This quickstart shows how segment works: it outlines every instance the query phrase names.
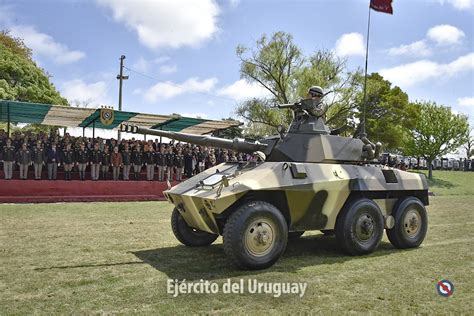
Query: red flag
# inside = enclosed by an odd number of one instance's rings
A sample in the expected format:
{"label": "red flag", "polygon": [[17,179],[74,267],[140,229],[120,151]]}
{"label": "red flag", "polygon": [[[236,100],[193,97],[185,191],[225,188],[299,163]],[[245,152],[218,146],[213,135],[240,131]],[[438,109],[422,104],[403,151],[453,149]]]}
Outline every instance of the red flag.
{"label": "red flag", "polygon": [[371,8],[376,11],[391,14],[393,14],[392,4],[392,0],[371,0],[370,3],[370,8]]}

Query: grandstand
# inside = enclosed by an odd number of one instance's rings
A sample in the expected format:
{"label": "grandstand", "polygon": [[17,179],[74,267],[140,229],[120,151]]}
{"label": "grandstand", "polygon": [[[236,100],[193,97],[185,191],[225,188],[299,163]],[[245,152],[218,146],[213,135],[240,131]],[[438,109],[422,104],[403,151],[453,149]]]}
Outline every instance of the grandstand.
{"label": "grandstand", "polygon": [[[165,143],[161,138],[147,141],[103,139],[95,136],[95,128],[113,130],[123,123],[133,124],[153,129],[182,132],[199,135],[213,133],[240,125],[238,121],[222,120],[224,121],[184,117],[177,115],[161,115],[120,111],[114,111],[109,122],[105,122],[101,117],[103,109],[79,108],[64,106],[0,100],[0,121],[7,122],[7,131],[0,132],[0,157],[6,144],[6,139],[11,136],[10,123],[38,124],[61,127],[82,127],[84,137],[86,128],[92,128],[93,138],[50,135],[15,134],[11,142],[17,157],[14,162],[12,180],[4,180],[5,175],[2,167],[0,171],[0,202],[48,202],[71,201],[125,201],[158,200],[163,199],[162,191],[168,188],[168,183],[158,176],[151,181],[143,168],[129,181],[124,181],[123,175],[116,181],[110,181],[106,173],[97,181],[91,181],[89,174],[92,164],[88,162],[85,181],[80,181],[76,169],[79,165],[73,161],[74,170],[68,174],[64,166],[64,161],[58,162],[59,168],[56,177],[46,180],[50,175],[44,167],[41,181],[34,181],[33,165],[29,170],[26,181],[20,179],[18,164],[18,154],[23,143],[27,143],[27,148],[33,152],[36,146],[49,150],[53,144],[57,145],[59,151],[63,152],[68,143],[77,151],[81,144],[85,144],[85,150],[92,152],[95,144],[99,144],[101,153],[106,146],[110,153],[117,146],[122,152],[125,146],[132,150],[145,148],[153,153],[153,164],[157,155],[166,155],[167,171],[166,180],[172,182],[181,180],[176,174],[177,168],[181,168],[187,178],[202,170],[200,166],[207,166],[228,160],[247,159],[241,155],[217,149],[203,148],[189,144]],[[183,152],[181,160],[176,166],[176,154]],[[42,164],[47,165],[46,159]],[[159,153],[164,149],[166,153]]]}

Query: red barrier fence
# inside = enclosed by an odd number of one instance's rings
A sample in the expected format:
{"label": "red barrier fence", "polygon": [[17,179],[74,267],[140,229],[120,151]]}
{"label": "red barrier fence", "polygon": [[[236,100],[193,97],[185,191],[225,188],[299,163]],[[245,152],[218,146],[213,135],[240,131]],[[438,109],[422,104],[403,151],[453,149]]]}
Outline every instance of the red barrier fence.
{"label": "red barrier fence", "polygon": [[163,191],[167,189],[167,182],[149,181],[92,181],[88,180],[84,181],[70,181],[58,180],[54,181],[44,180],[0,180],[0,203],[37,203],[44,202],[48,203],[53,202],[90,202],[113,201],[149,201],[164,200]]}

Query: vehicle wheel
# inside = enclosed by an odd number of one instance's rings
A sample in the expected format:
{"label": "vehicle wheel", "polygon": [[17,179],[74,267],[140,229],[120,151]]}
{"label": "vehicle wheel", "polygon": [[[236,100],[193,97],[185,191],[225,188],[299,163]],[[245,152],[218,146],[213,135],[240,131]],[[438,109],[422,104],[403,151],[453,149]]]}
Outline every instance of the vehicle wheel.
{"label": "vehicle wheel", "polygon": [[327,236],[330,236],[335,234],[335,231],[333,230],[321,230],[322,233]]}
{"label": "vehicle wheel", "polygon": [[303,235],[305,231],[294,231],[292,232],[288,232],[288,240],[295,240],[299,238]]}
{"label": "vehicle wheel", "polygon": [[387,229],[386,232],[388,238],[394,247],[398,248],[411,248],[418,247],[423,241],[426,235],[428,226],[428,222],[426,210],[422,202],[418,198],[412,197],[408,197],[400,200],[394,208],[392,214],[395,219],[395,226],[391,229]]}
{"label": "vehicle wheel", "polygon": [[171,222],[172,230],[176,238],[183,244],[187,246],[194,247],[207,246],[213,243],[218,237],[218,235],[202,231],[189,226],[176,208],[172,212]]}
{"label": "vehicle wheel", "polygon": [[224,250],[226,254],[238,267],[253,270],[266,268],[274,264],[283,253],[287,245],[288,233],[288,225],[282,213],[273,205],[269,203],[261,201],[254,201],[242,205],[229,217],[224,227]]}
{"label": "vehicle wheel", "polygon": [[359,255],[371,253],[378,247],[382,238],[384,228],[383,221],[383,217],[377,204],[372,200],[363,198],[353,201],[346,205],[339,215],[336,224],[336,237],[339,244],[346,252],[352,255]]}

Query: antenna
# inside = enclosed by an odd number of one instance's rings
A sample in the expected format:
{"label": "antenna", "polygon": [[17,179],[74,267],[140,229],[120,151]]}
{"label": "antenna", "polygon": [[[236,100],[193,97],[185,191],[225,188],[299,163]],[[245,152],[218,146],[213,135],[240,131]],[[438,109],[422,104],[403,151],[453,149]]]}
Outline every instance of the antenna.
{"label": "antenna", "polygon": [[367,81],[368,59],[369,46],[370,30],[370,26],[371,8],[369,4],[368,22],[367,31],[366,51],[365,66],[364,88],[363,99],[363,113],[361,125],[362,125],[362,132],[361,137],[365,137],[367,136],[366,131],[366,115],[367,93]]}

